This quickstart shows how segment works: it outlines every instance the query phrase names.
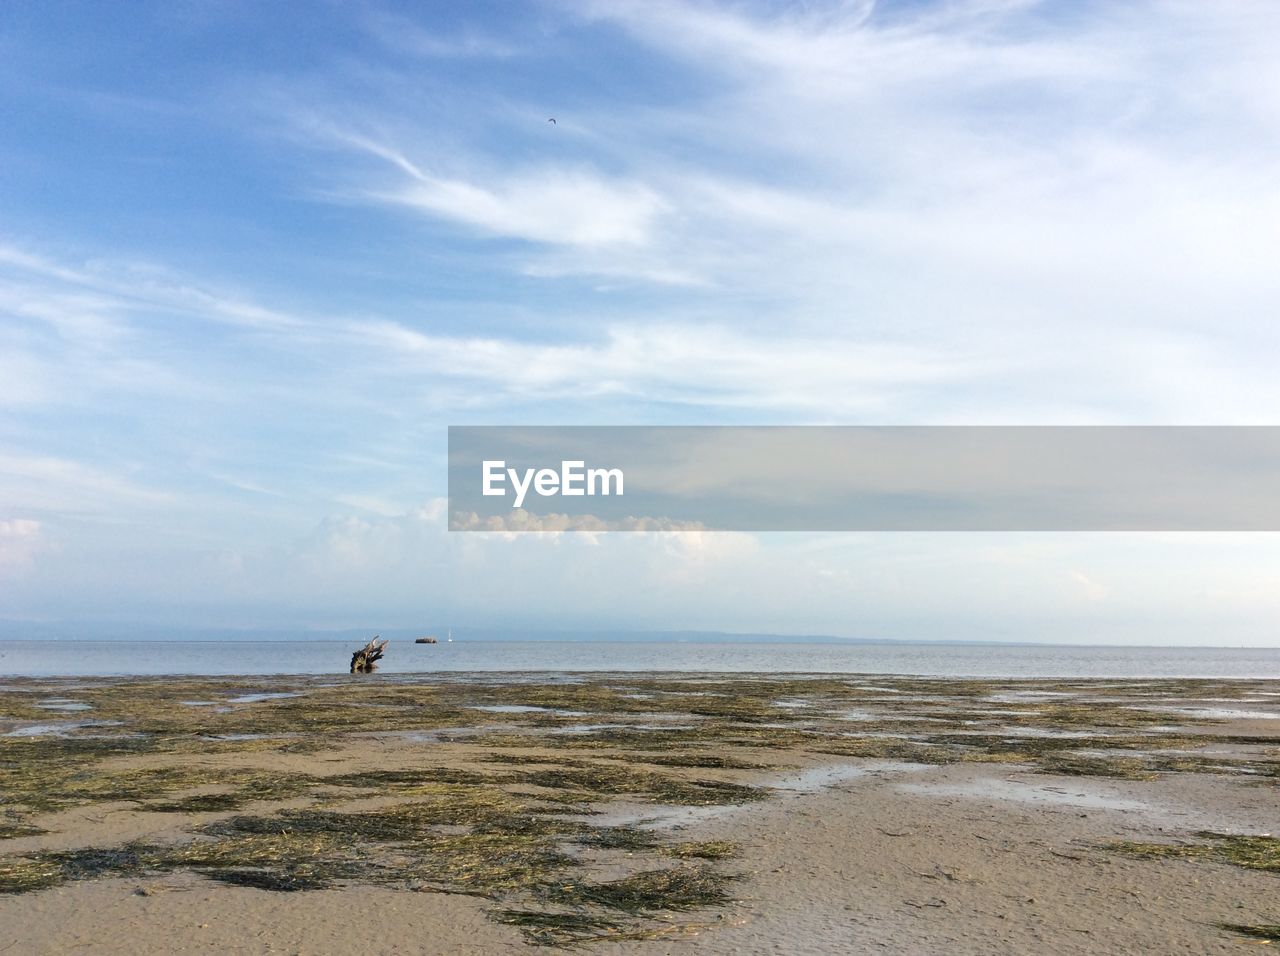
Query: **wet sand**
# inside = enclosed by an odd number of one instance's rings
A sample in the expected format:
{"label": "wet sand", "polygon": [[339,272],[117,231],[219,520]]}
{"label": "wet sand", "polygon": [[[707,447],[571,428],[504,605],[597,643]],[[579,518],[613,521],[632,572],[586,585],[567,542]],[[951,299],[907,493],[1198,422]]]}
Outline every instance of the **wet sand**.
{"label": "wet sand", "polygon": [[[562,679],[473,677],[416,680],[16,681],[0,691],[6,829],[0,856],[0,953],[166,953],[527,952],[538,944],[618,953],[1021,953],[1234,952],[1256,940],[1221,927],[1280,924],[1280,856],[1267,836],[1280,832],[1280,687],[1269,681],[926,681],[907,679],[609,675]],[[1213,834],[1256,838],[1246,859]]]}

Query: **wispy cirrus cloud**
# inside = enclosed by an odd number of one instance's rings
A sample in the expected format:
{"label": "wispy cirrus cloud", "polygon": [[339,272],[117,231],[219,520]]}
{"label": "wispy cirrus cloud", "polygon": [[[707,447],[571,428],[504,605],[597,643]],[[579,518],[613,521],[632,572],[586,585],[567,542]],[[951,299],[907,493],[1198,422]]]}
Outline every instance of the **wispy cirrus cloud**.
{"label": "wispy cirrus cloud", "polygon": [[381,203],[448,220],[487,236],[586,248],[642,245],[651,241],[666,204],[659,194],[640,182],[606,176],[584,164],[576,167],[551,165],[523,168],[490,161],[487,178],[479,179],[433,172],[433,166],[454,167],[460,165],[455,157],[446,161],[438,156],[413,157],[385,132],[361,132],[341,124],[309,117],[303,123],[304,128],[321,139],[375,158],[403,176],[400,181],[357,189],[351,197]]}
{"label": "wispy cirrus cloud", "polygon": [[[227,291],[213,292],[209,287],[178,276],[156,262],[97,257],[81,263],[61,261],[10,243],[0,243],[0,279],[13,293],[7,306],[56,324],[87,310],[99,313],[156,310],[171,314],[253,328],[275,329],[299,327],[301,321],[282,312],[266,308]],[[106,324],[99,316],[98,325]]]}
{"label": "wispy cirrus cloud", "polygon": [[610,182],[586,170],[552,169],[520,173],[489,185],[421,175],[409,187],[390,193],[372,193],[372,198],[452,220],[494,236],[516,238],[540,243],[586,247],[639,245],[649,241],[665,204],[655,192],[636,183]]}
{"label": "wispy cirrus cloud", "polygon": [[318,508],[394,515],[445,479],[428,466],[443,450],[444,426],[455,420],[508,415],[512,408],[533,402],[555,417],[588,413],[606,421],[609,409],[653,403],[678,408],[826,417],[834,407],[812,399],[813,389],[842,391],[837,413],[871,417],[889,408],[907,390],[923,395],[974,375],[976,369],[954,358],[867,342],[786,341],[730,327],[618,320],[588,339],[575,336],[557,341],[434,331],[408,319],[292,311],[154,264],[38,255],[11,243],[0,256],[0,371],[0,448],[0,492],[6,505],[49,523],[127,520],[153,525],[161,513],[189,515],[188,534],[205,539],[259,537],[307,523]]}
{"label": "wispy cirrus cloud", "polygon": [[314,99],[304,111],[316,145],[338,146],[382,161],[367,168],[344,168],[335,196],[397,207],[475,235],[524,243],[494,261],[524,275],[558,281],[583,278],[613,290],[627,283],[688,290],[706,321],[793,329],[800,335],[864,335],[939,348],[1020,354],[1021,362],[1039,363],[1039,342],[1070,327],[1080,344],[1060,356],[1088,366],[1112,339],[1150,338],[1150,349],[1166,349],[1168,332],[1218,335],[1224,303],[1248,352],[1272,345],[1265,303],[1280,299],[1280,282],[1266,255],[1280,237],[1280,194],[1270,170],[1280,135],[1280,102],[1264,79],[1280,75],[1269,50],[1280,24],[1274,5],[1242,0],[1211,6],[1152,0],[1123,8],[977,0],[897,6],[867,2],[786,6],[663,1],[581,4],[561,9],[570,24],[610,34],[685,72],[682,88],[656,102],[630,101],[621,85],[555,90],[561,123],[546,128],[544,90],[507,87],[475,116],[437,115],[418,123],[406,74],[364,84],[358,98],[329,86],[324,95],[343,104],[325,125],[314,118],[334,108]]}
{"label": "wispy cirrus cloud", "polygon": [[26,510],[84,514],[97,517],[112,516],[130,508],[155,506],[176,503],[178,496],[99,469],[75,460],[45,456],[0,454],[0,494],[8,505]]}
{"label": "wispy cirrus cloud", "polygon": [[[235,353],[251,340],[263,364],[246,368],[245,387],[267,386],[279,364],[303,353],[324,364],[341,359],[356,380],[361,364],[403,385],[421,381],[424,374],[457,387],[457,407],[533,398],[557,400],[610,395],[700,407],[752,407],[773,412],[870,414],[906,391],[940,388],[972,379],[984,371],[970,357],[870,340],[795,337],[696,322],[618,320],[560,342],[534,341],[518,336],[448,334],[425,329],[411,319],[298,312],[266,305],[200,280],[153,266],[98,261],[88,268],[27,254],[11,246],[0,252],[0,307],[18,322],[12,329],[52,329],[57,341],[15,337],[11,360],[25,359],[52,380],[58,369],[40,363],[68,363],[84,350],[102,363],[86,383],[115,384],[122,389],[175,386],[179,368],[187,386],[198,391],[205,377],[211,389],[225,369],[214,360],[220,352]],[[184,345],[174,337],[170,323],[174,319],[218,333],[193,336],[198,346]],[[839,389],[843,398],[833,406],[829,396]]]}
{"label": "wispy cirrus cloud", "polygon": [[[346,327],[358,341],[406,374],[427,373],[475,383],[472,392],[508,401],[533,398],[624,396],[640,401],[815,415],[872,415],[887,411],[901,393],[945,388],[979,376],[978,366],[959,357],[882,344],[789,338],[784,340],[708,325],[642,324],[609,326],[591,340],[562,344],[433,335],[391,322],[363,321]],[[813,404],[813,394],[825,395],[820,405]]]}
{"label": "wispy cirrus cloud", "polygon": [[377,9],[364,12],[361,22],[365,30],[391,51],[417,57],[456,59],[461,58],[502,58],[520,55],[522,49],[517,45],[503,40],[493,35],[474,30],[452,31],[427,29],[412,18]]}

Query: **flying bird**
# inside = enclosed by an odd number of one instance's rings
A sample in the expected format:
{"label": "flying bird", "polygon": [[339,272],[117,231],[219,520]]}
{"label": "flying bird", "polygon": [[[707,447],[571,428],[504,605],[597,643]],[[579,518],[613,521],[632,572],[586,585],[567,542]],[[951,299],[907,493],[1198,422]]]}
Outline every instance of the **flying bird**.
{"label": "flying bird", "polygon": [[554,125],[556,125],[556,119],[553,117],[548,119],[548,122]]}

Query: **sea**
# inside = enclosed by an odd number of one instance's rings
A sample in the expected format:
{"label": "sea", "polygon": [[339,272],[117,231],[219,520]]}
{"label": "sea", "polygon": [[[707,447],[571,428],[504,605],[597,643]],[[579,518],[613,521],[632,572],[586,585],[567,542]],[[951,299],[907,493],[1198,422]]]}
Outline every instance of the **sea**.
{"label": "sea", "polygon": [[[383,674],[466,673],[672,672],[914,675],[936,677],[1044,678],[1150,678],[1161,677],[1280,678],[1280,648],[1123,647],[946,643],[741,643],[580,641],[458,640],[426,646],[403,640],[390,642],[379,672]],[[0,640],[0,677],[51,677],[205,675],[209,676],[316,675],[346,673],[356,641],[162,641]]]}

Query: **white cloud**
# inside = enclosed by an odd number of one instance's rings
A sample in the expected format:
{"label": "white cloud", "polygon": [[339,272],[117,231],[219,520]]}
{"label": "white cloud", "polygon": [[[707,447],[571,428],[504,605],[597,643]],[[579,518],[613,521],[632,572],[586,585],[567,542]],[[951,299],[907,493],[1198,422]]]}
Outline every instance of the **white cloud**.
{"label": "white cloud", "polygon": [[1086,599],[1090,601],[1103,601],[1110,595],[1110,588],[1081,571],[1073,570],[1070,577],[1080,586]]}
{"label": "white cloud", "polygon": [[620,245],[639,245],[648,241],[665,204],[651,189],[634,183],[612,182],[585,170],[550,170],[521,173],[494,183],[482,185],[465,181],[425,176],[413,184],[396,192],[372,194],[375,198],[459,222],[494,236],[587,248]]}
{"label": "white cloud", "polygon": [[0,537],[15,539],[33,537],[39,534],[40,528],[40,522],[30,519],[14,519],[0,520]]}
{"label": "white cloud", "polygon": [[[597,3],[562,9],[591,27],[606,24],[686,71],[683,90],[656,104],[618,102],[615,92],[584,90],[555,136],[531,136],[526,126],[543,111],[507,93],[470,125],[455,121],[447,133],[416,122],[402,74],[354,99],[331,89],[301,114],[312,143],[376,156],[374,167],[344,166],[336,196],[397,203],[493,237],[524,240],[524,250],[503,249],[493,266],[560,283],[584,276],[606,295],[651,285],[681,296],[662,319],[698,347],[696,324],[778,344],[785,379],[786,352],[829,348],[832,363],[875,351],[983,371],[980,386],[921,394],[910,385],[881,406],[851,401],[821,368],[801,401],[761,373],[760,407],[873,409],[898,420],[1204,422],[1274,420],[1271,377],[1256,359],[1280,348],[1272,316],[1280,303],[1280,275],[1269,260],[1280,239],[1280,190],[1272,171],[1280,137],[1280,67],[1272,53],[1280,31],[1280,8],[1251,0],[1208,5],[1169,0],[1073,9],[1025,0],[973,0],[899,7],[862,2],[785,5],[657,2]],[[558,328],[571,327],[593,354],[602,335],[623,337],[654,321],[648,316],[595,322],[566,283],[574,314],[552,308]],[[1172,386],[1197,377],[1222,384],[1205,403]],[[555,345],[536,356],[556,365]]]}
{"label": "white cloud", "polygon": [[174,494],[123,478],[114,473],[90,466],[75,460],[45,456],[17,455],[0,453],[0,499],[10,506],[19,506],[27,509],[115,517],[123,508],[149,508],[174,503],[179,499]]}
{"label": "white cloud", "polygon": [[0,519],[0,569],[12,571],[28,567],[32,563],[35,553],[43,544],[41,523],[37,520],[25,518]]}
{"label": "white cloud", "polygon": [[518,47],[489,36],[474,32],[452,33],[424,28],[409,18],[380,11],[364,15],[364,25],[367,31],[392,51],[415,56],[435,58],[503,58],[517,55],[521,52]]}
{"label": "white cloud", "polygon": [[721,327],[657,324],[606,328],[599,341],[564,345],[433,335],[390,322],[357,322],[348,327],[353,338],[403,370],[475,382],[474,393],[483,404],[525,397],[554,398],[628,396],[645,401],[742,408],[814,415],[871,415],[887,412],[896,396],[973,379],[980,370],[960,356],[945,357],[919,349],[853,341],[808,340],[744,333]]}
{"label": "white cloud", "polygon": [[98,259],[74,266],[8,243],[0,243],[0,269],[11,294],[0,306],[26,312],[57,325],[68,322],[79,322],[71,329],[109,331],[108,318],[98,313],[155,309],[165,313],[256,329],[286,329],[299,327],[301,319],[264,307],[226,291],[215,291],[189,281],[152,262]]}
{"label": "white cloud", "polygon": [[[419,159],[384,132],[363,132],[349,123],[339,123],[302,110],[294,119],[302,134],[316,143],[337,145],[375,158],[402,176],[391,183],[363,187],[336,195],[388,204],[454,222],[488,236],[588,249],[640,246],[650,242],[668,205],[654,189],[639,181],[604,175],[584,163],[573,165],[512,166],[495,158],[461,164],[457,157],[444,157],[437,147]],[[466,170],[452,176],[437,171],[442,168]]]}
{"label": "white cloud", "polygon": [[[233,369],[245,388],[294,402],[352,408],[372,399],[357,383],[366,372],[393,382],[398,396],[428,380],[434,385],[430,407],[467,408],[533,398],[556,401],[606,396],[701,407],[783,412],[810,417],[890,415],[896,401],[970,383],[997,370],[962,352],[853,336],[836,338],[692,321],[616,321],[561,342],[433,333],[394,319],[296,313],[267,306],[156,267],[134,266],[132,271],[165,278],[143,285],[144,299],[130,285],[130,269],[103,261],[90,276],[43,259],[34,275],[16,269],[0,287],[0,309],[32,326],[47,325],[63,340],[54,348],[11,327],[15,347],[3,359],[15,372],[0,395],[13,403],[66,402],[103,392],[119,394],[147,390],[207,403],[226,395],[220,378]],[[302,353],[324,364],[340,362],[348,371],[341,381],[276,380],[277,367],[292,365]],[[220,330],[218,340],[194,333],[200,347],[188,346],[150,318],[155,310]],[[244,336],[252,336],[252,352],[262,365],[255,369],[238,358],[249,345]],[[74,378],[80,389],[72,394],[56,387],[57,378]],[[76,298],[87,284],[93,287],[92,299]]]}

